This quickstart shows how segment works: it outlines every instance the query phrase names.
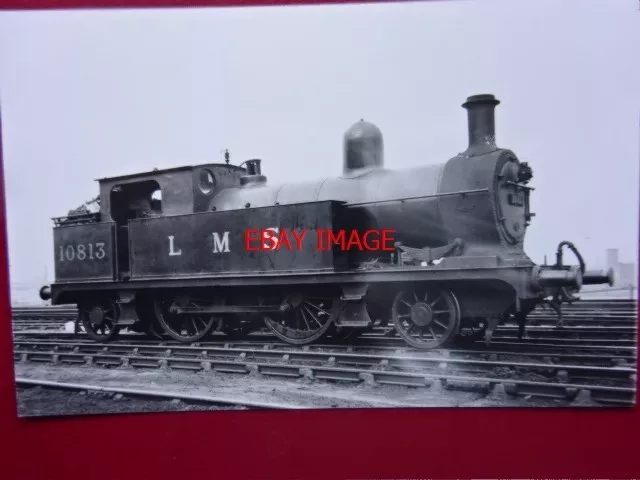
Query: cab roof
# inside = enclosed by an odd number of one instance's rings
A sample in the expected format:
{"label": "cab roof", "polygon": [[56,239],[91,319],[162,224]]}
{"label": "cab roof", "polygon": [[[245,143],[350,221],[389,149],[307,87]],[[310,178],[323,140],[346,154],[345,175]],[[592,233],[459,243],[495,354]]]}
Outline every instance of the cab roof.
{"label": "cab roof", "polygon": [[109,177],[105,177],[96,179],[94,180],[100,183],[117,181],[130,180],[137,178],[147,178],[150,176],[192,170],[199,167],[206,167],[204,166],[214,167],[218,166],[234,168],[245,171],[245,168],[230,164],[210,163],[205,163],[205,164],[186,166],[175,167],[163,169],[154,169],[150,171],[142,172],[131,174]]}

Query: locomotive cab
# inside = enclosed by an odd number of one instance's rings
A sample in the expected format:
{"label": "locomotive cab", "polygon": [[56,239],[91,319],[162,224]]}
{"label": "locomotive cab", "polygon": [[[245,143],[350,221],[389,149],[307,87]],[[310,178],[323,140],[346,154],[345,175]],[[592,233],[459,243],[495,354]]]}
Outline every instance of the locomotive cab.
{"label": "locomotive cab", "polygon": [[147,172],[138,174],[100,179],[101,212],[105,217],[119,224],[125,224],[128,220],[155,215],[168,216],[195,213],[206,211],[210,198],[222,189],[239,185],[245,169],[236,166],[224,164],[206,164],[197,166],[188,166]]}
{"label": "locomotive cab", "polygon": [[[55,279],[58,284],[86,281],[125,281],[130,278],[131,252],[129,235],[130,223],[153,217],[163,217],[196,213],[206,211],[212,197],[222,189],[240,185],[241,179],[247,172],[244,168],[227,164],[205,164],[197,166],[188,166],[99,179],[99,211],[92,213],[84,206],[74,210],[64,217],[54,218]],[[68,303],[70,299],[53,296],[52,303]]]}
{"label": "locomotive cab", "polygon": [[105,217],[115,223],[117,273],[119,280],[128,280],[130,273],[129,222],[138,219],[159,216],[181,215],[206,211],[210,198],[221,189],[239,185],[244,169],[232,165],[206,164],[205,165],[181,167],[125,176],[100,179],[101,202],[101,212]]}

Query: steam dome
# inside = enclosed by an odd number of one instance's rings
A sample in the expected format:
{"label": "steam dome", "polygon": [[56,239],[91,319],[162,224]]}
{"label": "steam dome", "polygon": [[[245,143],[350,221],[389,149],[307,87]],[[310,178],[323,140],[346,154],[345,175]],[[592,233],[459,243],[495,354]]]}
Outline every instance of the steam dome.
{"label": "steam dome", "polygon": [[357,170],[368,168],[382,168],[384,163],[383,146],[383,138],[380,129],[372,123],[361,120],[349,128],[345,134],[344,139],[344,155],[343,172],[347,174]]}

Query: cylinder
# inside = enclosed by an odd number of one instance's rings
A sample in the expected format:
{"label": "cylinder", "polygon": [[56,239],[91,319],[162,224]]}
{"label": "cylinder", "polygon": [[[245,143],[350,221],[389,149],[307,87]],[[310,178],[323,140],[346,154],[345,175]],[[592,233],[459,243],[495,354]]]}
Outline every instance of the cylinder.
{"label": "cylinder", "polygon": [[483,150],[495,147],[495,107],[501,102],[490,94],[481,94],[468,97],[466,102],[462,105],[467,111],[469,144],[468,151]]}

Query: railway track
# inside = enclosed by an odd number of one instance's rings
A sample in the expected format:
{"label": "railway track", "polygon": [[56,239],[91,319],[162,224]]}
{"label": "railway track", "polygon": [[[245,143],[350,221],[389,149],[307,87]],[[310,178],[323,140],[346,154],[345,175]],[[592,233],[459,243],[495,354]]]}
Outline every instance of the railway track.
{"label": "railway track", "polygon": [[232,408],[239,407],[246,409],[297,409],[306,407],[272,402],[259,402],[242,400],[237,398],[229,398],[221,396],[212,396],[194,395],[172,392],[142,389],[133,389],[114,387],[107,387],[89,384],[58,382],[17,377],[16,386],[23,388],[33,388],[37,387],[54,390],[106,393],[110,396],[118,395],[136,399],[153,400],[162,402],[179,400],[188,404],[209,405]]}
{"label": "railway track", "polygon": [[[61,342],[31,340],[16,343],[14,358],[20,362],[42,362],[63,365],[89,365],[98,367],[121,368],[163,369],[261,375],[291,378],[359,383],[397,385],[435,389],[440,388],[483,391],[488,394],[497,389],[511,395],[552,397],[570,401],[587,396],[593,401],[604,404],[630,405],[634,403],[636,374],[635,352],[616,356],[601,352],[595,353],[570,354],[558,352],[552,355],[531,355],[524,362],[522,353],[506,350],[443,350],[418,354],[385,350],[335,348],[328,350],[320,348],[293,348],[283,345],[266,344],[260,349],[255,343],[228,345],[208,343],[189,346],[179,345],[166,346],[123,342],[100,344],[73,341]],[[577,359],[591,361],[588,365],[574,363]]]}
{"label": "railway track", "polygon": [[[542,342],[562,344],[568,347],[586,342],[593,344],[636,347],[637,330],[636,326],[618,327],[598,327],[566,326],[562,328],[557,328],[553,326],[529,326],[523,339],[519,341],[517,327],[512,325],[504,325],[497,328],[492,338],[492,343],[499,342],[516,342],[523,346],[538,344]],[[377,328],[372,331],[364,333],[349,340],[350,343],[356,344],[369,343],[381,346],[386,345],[392,347],[406,346],[405,342],[395,335],[391,328]],[[14,330],[14,338],[21,338],[30,337],[35,338],[70,338],[74,333],[57,329],[23,328]],[[266,340],[279,341],[269,331],[255,331],[243,337],[257,342]],[[214,332],[204,338],[208,340],[218,339],[222,340],[230,338],[219,332]],[[132,332],[122,332],[120,338],[140,337],[142,335]],[[83,332],[76,335],[84,336]],[[156,339],[149,340],[158,343]],[[165,337],[164,341],[168,341]]]}
{"label": "railway track", "polygon": [[133,333],[124,333],[115,341],[104,344],[95,343],[82,334],[60,331],[64,323],[75,320],[76,310],[66,308],[14,309],[14,360],[18,362],[76,365],[112,368],[163,369],[234,374],[248,374],[338,382],[397,385],[420,388],[481,391],[487,394],[558,398],[570,403],[594,403],[608,405],[632,405],[635,400],[637,366],[637,314],[635,301],[621,300],[591,301],[576,303],[565,310],[564,328],[556,328],[556,317],[544,311],[533,312],[525,339],[517,339],[517,326],[508,324],[497,328],[490,347],[479,341],[459,349],[454,348],[424,352],[411,349],[398,336],[389,335],[389,329],[377,328],[345,343],[327,339],[326,343],[297,348],[281,342],[269,333],[255,332],[239,340],[232,340],[223,334],[215,333],[197,343],[187,345],[167,339],[160,341]]}
{"label": "railway track", "polygon": [[595,365],[611,366],[627,363],[633,364],[636,360],[636,348],[632,346],[624,346],[589,344],[580,344],[567,348],[566,344],[509,342],[494,342],[489,347],[480,342],[466,348],[428,351],[416,351],[400,342],[398,346],[380,345],[375,342],[357,341],[350,344],[334,343],[317,344],[297,348],[265,335],[262,341],[251,339],[231,341],[222,337],[217,340],[201,341],[188,346],[172,340],[160,342],[148,339],[140,335],[132,336],[128,339],[123,338],[115,342],[98,344],[80,335],[67,334],[61,335],[51,335],[44,334],[37,336],[30,335],[16,338],[13,345],[16,350],[48,347],[59,351],[117,351],[123,345],[133,345],[140,350],[145,349],[210,349],[219,350],[243,348],[278,351],[292,349],[301,351],[338,352],[348,353],[359,352],[401,355],[434,356],[452,356],[491,358],[507,358],[515,356],[546,359],[550,361],[565,360],[588,362]]}

